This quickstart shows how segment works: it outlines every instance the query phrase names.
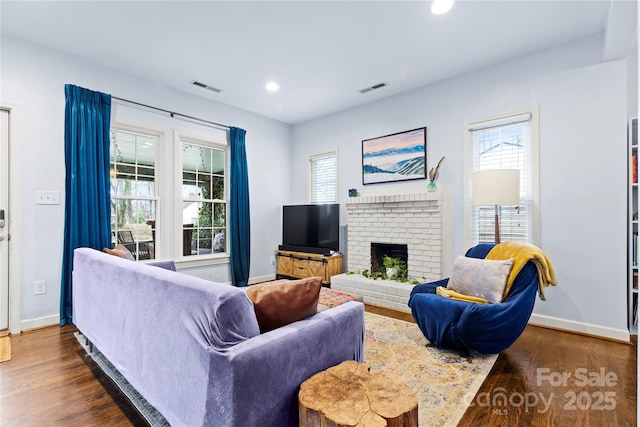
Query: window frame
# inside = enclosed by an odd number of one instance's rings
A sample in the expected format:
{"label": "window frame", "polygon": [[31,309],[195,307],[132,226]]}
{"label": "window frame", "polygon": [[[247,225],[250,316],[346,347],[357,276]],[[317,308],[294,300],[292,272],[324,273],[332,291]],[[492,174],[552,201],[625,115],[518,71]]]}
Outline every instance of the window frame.
{"label": "window frame", "polygon": [[464,220],[463,247],[468,248],[472,246],[472,175],[473,135],[471,129],[480,123],[494,121],[504,120],[509,118],[530,113],[531,145],[531,193],[531,243],[540,247],[539,168],[539,110],[536,105],[525,109],[487,117],[465,121],[463,131],[463,168],[464,172],[463,183],[463,214]]}
{"label": "window frame", "polygon": [[[118,200],[124,199],[135,200],[148,200],[155,201],[156,205],[156,222],[162,224],[165,214],[163,208],[163,194],[165,194],[166,184],[157,172],[163,169],[165,156],[163,152],[163,148],[168,140],[168,133],[165,129],[151,125],[138,123],[126,120],[119,119],[111,121],[110,128],[110,137],[113,130],[124,132],[147,135],[158,139],[154,154],[155,158],[154,166],[155,170],[154,182],[155,187],[154,197],[117,197]],[[166,256],[167,253],[163,244],[166,245],[166,239],[164,233],[156,233],[156,237],[154,240],[154,258],[147,260],[136,260],[136,262],[153,262]],[[110,194],[110,200],[113,200],[113,194]],[[109,162],[111,166],[111,158]]]}
{"label": "window frame", "polygon": [[[229,247],[229,197],[230,149],[228,141],[219,141],[214,138],[209,138],[175,130],[174,135],[173,153],[174,161],[173,169],[174,179],[174,199],[180,202],[175,204],[173,214],[175,219],[172,232],[175,241],[173,255],[177,264],[191,267],[229,263],[230,258]],[[183,200],[182,196],[183,174],[183,143],[189,143],[208,148],[222,150],[225,156],[224,191],[225,213],[225,252],[198,255],[184,256],[182,251],[183,243],[183,233],[182,212]]]}
{"label": "window frame", "polygon": [[[307,202],[310,204],[332,204],[339,203],[338,199],[339,189],[339,166],[338,147],[327,150],[308,154],[307,161]],[[331,154],[335,160],[335,183],[336,181],[334,197],[332,201],[312,202],[313,199],[312,194],[313,189],[312,184],[312,165],[314,160],[330,156]]]}
{"label": "window frame", "polygon": [[[146,263],[164,259],[173,259],[177,268],[185,268],[226,264],[230,263],[229,246],[229,218],[230,152],[228,140],[222,141],[221,136],[196,134],[192,132],[185,132],[171,127],[158,125],[148,122],[141,122],[120,118],[112,118],[109,130],[120,130],[126,132],[139,133],[158,137],[158,143],[155,150],[155,174],[156,228],[154,247],[155,258],[150,260],[141,260],[136,262]],[[199,145],[223,150],[225,154],[225,174],[224,187],[226,227],[225,252],[221,253],[186,256],[182,255],[182,139],[197,141]]]}

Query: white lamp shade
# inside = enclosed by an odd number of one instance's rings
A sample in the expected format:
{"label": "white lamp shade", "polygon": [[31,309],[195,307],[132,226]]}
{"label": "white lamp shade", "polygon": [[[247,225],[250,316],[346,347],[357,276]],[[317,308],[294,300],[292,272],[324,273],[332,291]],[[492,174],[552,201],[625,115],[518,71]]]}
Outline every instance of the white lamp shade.
{"label": "white lamp shade", "polygon": [[486,170],[473,173],[473,204],[482,206],[489,205],[515,205],[519,204],[520,198],[520,174],[519,170],[507,169],[499,169],[495,170]]}

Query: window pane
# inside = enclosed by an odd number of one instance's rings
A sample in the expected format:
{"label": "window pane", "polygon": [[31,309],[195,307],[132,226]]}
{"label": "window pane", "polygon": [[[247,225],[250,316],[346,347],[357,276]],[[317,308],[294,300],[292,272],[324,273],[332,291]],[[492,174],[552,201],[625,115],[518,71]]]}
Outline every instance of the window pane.
{"label": "window pane", "polygon": [[216,253],[226,252],[226,248],[225,229],[223,228],[214,228],[213,231],[214,235],[213,242],[213,252]]}
{"label": "window pane", "polygon": [[184,226],[188,225],[190,227],[194,227],[198,222],[198,213],[199,203],[195,201],[191,201],[189,202],[183,202],[182,218],[182,222]]}
{"label": "window pane", "polygon": [[183,176],[182,187],[183,209],[183,224],[190,230],[191,234],[189,251],[185,250],[183,255],[188,256],[202,255],[226,252],[226,221],[225,184],[224,180],[226,160],[226,154],[224,150],[193,144],[184,144],[183,145]]}
{"label": "window pane", "polygon": [[309,158],[309,199],[311,203],[335,203],[337,200],[337,154],[334,150],[330,152],[316,155]]}
{"label": "window pane", "polygon": [[199,156],[198,151],[198,147],[190,145],[183,145],[183,170],[186,171],[193,171],[193,172],[197,171],[197,167]]}
{"label": "window pane", "polygon": [[216,203],[214,206],[214,226],[217,227],[226,227],[226,204],[220,203]]}
{"label": "window pane", "polygon": [[199,163],[198,170],[202,172],[206,172],[210,174],[212,171],[212,151],[210,148],[200,147],[199,150]]}
{"label": "window pane", "polygon": [[211,183],[211,178],[212,180],[211,174],[199,173],[197,175],[197,184],[200,190],[199,194],[201,199],[207,200],[211,200],[212,196]]}
{"label": "window pane", "polygon": [[143,181],[152,182],[153,182],[155,175],[155,170],[153,167],[145,166],[138,166],[138,171],[139,179]]}
{"label": "window pane", "polygon": [[134,256],[137,260],[151,259],[155,259],[155,229],[156,201],[152,200],[120,199],[112,199],[112,221],[113,244],[119,243],[124,245]]}
{"label": "window pane", "polygon": [[212,173],[219,175],[225,175],[225,153],[223,150],[215,149],[212,152]]}
{"label": "window pane", "polygon": [[197,217],[193,219],[193,230],[191,251],[191,255],[199,255],[211,253],[212,241],[212,203],[207,203],[197,202],[192,204],[197,207]]}
{"label": "window pane", "polygon": [[[511,241],[532,242],[532,179],[533,179],[531,122],[530,115],[526,115],[526,121],[511,122],[507,120],[502,120],[500,125],[483,127],[479,124],[474,125],[476,130],[471,130],[472,138],[472,172],[494,169],[516,169],[520,171],[520,202],[518,206],[500,206],[498,210],[500,229],[501,241]],[[484,242],[495,242],[495,206],[472,206],[472,244]]]}
{"label": "window pane", "polygon": [[217,200],[224,200],[224,177],[220,176],[215,176],[213,177],[212,186],[212,199]]}
{"label": "window pane", "polygon": [[196,177],[196,173],[185,171],[183,173],[182,198],[185,199],[197,199],[201,197],[197,184]]}
{"label": "window pane", "polygon": [[134,256],[138,260],[155,259],[155,221],[157,210],[157,200],[155,200],[155,153],[158,142],[158,137],[115,129],[111,129],[112,142],[110,151],[111,199],[111,222],[113,234],[113,243],[119,243],[125,246]]}

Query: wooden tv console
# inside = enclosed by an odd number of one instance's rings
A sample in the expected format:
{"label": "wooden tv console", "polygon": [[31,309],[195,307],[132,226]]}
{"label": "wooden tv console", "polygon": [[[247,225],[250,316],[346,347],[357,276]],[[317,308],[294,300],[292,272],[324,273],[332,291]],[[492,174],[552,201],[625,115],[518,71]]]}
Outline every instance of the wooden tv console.
{"label": "wooden tv console", "polygon": [[337,254],[329,256],[311,253],[276,250],[277,270],[277,277],[280,278],[284,277],[289,278],[304,278],[318,276],[323,278],[323,284],[330,284],[332,275],[342,274],[342,254]]}

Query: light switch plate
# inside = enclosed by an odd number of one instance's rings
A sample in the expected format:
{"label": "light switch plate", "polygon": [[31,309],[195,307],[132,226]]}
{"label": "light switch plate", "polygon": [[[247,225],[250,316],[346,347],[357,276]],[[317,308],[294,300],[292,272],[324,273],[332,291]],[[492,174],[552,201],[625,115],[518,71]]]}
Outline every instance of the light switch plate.
{"label": "light switch plate", "polygon": [[40,281],[35,281],[34,286],[34,295],[41,295],[46,293],[46,281],[44,280],[38,280]]}
{"label": "light switch plate", "polygon": [[56,205],[60,204],[60,191],[36,191],[36,204],[43,205]]}

